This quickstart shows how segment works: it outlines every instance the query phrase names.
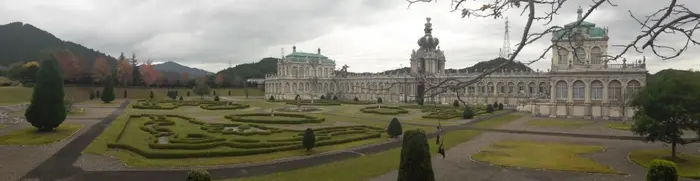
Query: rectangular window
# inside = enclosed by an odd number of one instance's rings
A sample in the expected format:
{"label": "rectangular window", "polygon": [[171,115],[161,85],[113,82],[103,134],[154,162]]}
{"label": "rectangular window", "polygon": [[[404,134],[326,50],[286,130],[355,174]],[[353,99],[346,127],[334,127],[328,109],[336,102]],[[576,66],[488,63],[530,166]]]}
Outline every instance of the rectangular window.
{"label": "rectangular window", "polygon": [[577,100],[581,100],[585,99],[585,87],[574,87],[573,92],[573,99]]}
{"label": "rectangular window", "polygon": [[592,87],[591,90],[591,99],[594,100],[601,100],[603,96],[603,88],[601,87]]}
{"label": "rectangular window", "polygon": [[557,99],[566,100],[568,96],[567,93],[568,95],[567,87],[563,86],[558,86],[560,87],[556,87],[556,91],[557,91],[556,93]]}

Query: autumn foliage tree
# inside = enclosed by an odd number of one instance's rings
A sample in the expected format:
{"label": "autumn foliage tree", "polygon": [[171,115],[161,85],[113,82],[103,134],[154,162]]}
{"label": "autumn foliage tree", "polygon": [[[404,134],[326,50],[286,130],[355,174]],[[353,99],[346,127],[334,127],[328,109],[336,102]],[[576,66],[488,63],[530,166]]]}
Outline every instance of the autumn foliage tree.
{"label": "autumn foliage tree", "polygon": [[117,68],[117,78],[125,87],[129,84],[127,83],[132,81],[133,66],[132,68],[132,66],[128,60],[121,57],[120,58],[118,61]]}
{"label": "autumn foliage tree", "polygon": [[215,81],[219,88],[221,88],[222,84],[223,84],[225,79],[224,78],[224,74],[222,73],[218,74],[217,73],[215,80]]}
{"label": "autumn foliage tree", "polygon": [[158,73],[154,68],[151,61],[148,61],[140,67],[139,68],[141,77],[146,85],[147,88],[151,87],[149,86],[155,83],[158,77]]}
{"label": "autumn foliage tree", "polygon": [[80,63],[78,57],[69,51],[65,50],[61,50],[53,52],[53,56],[57,58],[62,74],[64,80],[72,80],[78,77],[82,72],[82,68]]}
{"label": "autumn foliage tree", "polygon": [[107,63],[107,58],[103,56],[98,56],[93,65],[93,80],[96,82],[100,82],[112,74],[109,66]]}

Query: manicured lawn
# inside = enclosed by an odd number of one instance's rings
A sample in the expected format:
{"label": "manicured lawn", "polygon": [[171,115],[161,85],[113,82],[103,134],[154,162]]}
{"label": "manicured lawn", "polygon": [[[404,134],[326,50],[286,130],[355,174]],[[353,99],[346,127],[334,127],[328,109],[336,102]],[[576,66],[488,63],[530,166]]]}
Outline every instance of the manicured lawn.
{"label": "manicured lawn", "polygon": [[[20,87],[0,87],[0,95],[4,95],[0,97],[0,106],[5,105],[9,105],[25,103],[29,102],[31,97],[32,89],[28,88]],[[7,95],[12,95],[10,96],[5,96]]]}
{"label": "manicured lawn", "polygon": [[[683,160],[678,160],[674,161],[678,166],[677,170],[679,175],[683,177],[691,178],[700,179],[700,155],[693,155],[677,152],[677,157]],[[631,152],[628,157],[631,161],[644,167],[649,168],[649,164],[651,160],[656,159],[660,159],[673,160],[669,159],[671,155],[670,149],[665,149],[663,150],[640,150]]]}
{"label": "manicured lawn", "polygon": [[515,140],[498,142],[476,154],[471,157],[475,160],[502,166],[518,167],[540,169],[567,171],[614,174],[618,172],[607,166],[601,165],[594,161],[588,158],[581,157],[580,154],[592,153],[593,152],[603,151],[605,147],[596,146],[556,143],[552,143],[525,141],[516,141]]}
{"label": "manicured lawn", "polygon": [[[283,172],[262,176],[237,179],[229,179],[226,181],[270,181],[268,180],[281,181],[314,180],[354,181],[359,180],[367,180],[394,170],[398,169],[401,148],[390,149],[390,150],[370,155],[366,155],[358,158],[350,159],[316,166],[287,172]],[[450,139],[445,139],[444,144],[445,149],[448,149],[473,138],[479,135],[482,131],[472,130],[459,130],[446,133],[445,137]],[[477,123],[475,126],[482,127],[494,127],[507,122],[514,120],[521,116],[516,115],[506,115]],[[433,155],[437,154],[437,146],[434,144],[429,144],[430,150]],[[461,156],[459,155],[447,155],[448,159],[451,156]],[[434,157],[431,159],[440,159],[442,158]],[[428,142],[435,141],[431,139]]]}
{"label": "manicured lawn", "polygon": [[3,128],[8,127],[11,125],[4,124],[0,124],[0,129]]}
{"label": "manicured lawn", "polygon": [[41,133],[36,131],[37,129],[33,127],[23,129],[15,131],[3,136],[0,136],[0,145],[41,145],[53,143],[64,139],[70,136],[83,127],[83,125],[79,124],[72,124],[67,123],[59,125],[55,132],[51,132]]}
{"label": "manicured lawn", "polygon": [[[73,107],[73,111],[67,113],[67,116],[72,117],[78,117],[86,115],[88,110],[83,108],[74,108]],[[8,114],[9,116],[20,117],[24,117],[25,111],[17,111]],[[82,111],[80,110],[82,109]]]}
{"label": "manicured lawn", "polygon": [[607,126],[609,128],[614,129],[627,131],[631,130],[633,124],[631,123],[624,124],[622,123],[608,123]]}
{"label": "manicured lawn", "polygon": [[531,120],[525,123],[529,126],[549,127],[570,128],[579,128],[589,124],[593,123],[592,121],[574,120],[569,120],[549,119],[534,119],[536,120]]}

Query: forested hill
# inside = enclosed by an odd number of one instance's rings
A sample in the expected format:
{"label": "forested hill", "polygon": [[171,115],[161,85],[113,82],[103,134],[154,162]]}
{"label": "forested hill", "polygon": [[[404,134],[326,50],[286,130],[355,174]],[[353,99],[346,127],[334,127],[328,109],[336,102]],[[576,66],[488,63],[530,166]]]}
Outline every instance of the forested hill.
{"label": "forested hill", "polygon": [[[493,60],[479,62],[473,66],[460,69],[446,69],[445,72],[447,73],[464,72],[466,68],[469,72],[481,71],[489,69],[496,67],[508,59],[498,57],[500,58],[492,59]],[[523,71],[532,71],[532,69],[522,63],[518,62],[513,63],[508,65],[502,68],[506,70]],[[381,73],[392,74],[398,72],[410,72],[410,67],[401,68],[392,70],[388,70]]]}
{"label": "forested hill", "polygon": [[[40,61],[40,57],[42,57],[44,52],[48,52],[60,49],[68,50],[84,61],[87,67],[91,67],[95,59],[99,56],[106,56],[108,64],[113,68],[116,63],[116,59],[98,51],[87,48],[79,44],[68,41],[63,41],[52,34],[31,25],[20,22],[15,22],[4,25],[0,25],[0,65],[7,66],[14,63],[32,61]],[[92,70],[89,68],[85,70]]]}
{"label": "forested hill", "polygon": [[279,59],[277,58],[267,57],[269,58],[264,58],[257,62],[253,63],[239,64],[234,67],[225,69],[217,73],[218,74],[222,73],[226,76],[238,79],[255,78],[264,78],[266,74],[276,73],[277,69],[277,63]]}

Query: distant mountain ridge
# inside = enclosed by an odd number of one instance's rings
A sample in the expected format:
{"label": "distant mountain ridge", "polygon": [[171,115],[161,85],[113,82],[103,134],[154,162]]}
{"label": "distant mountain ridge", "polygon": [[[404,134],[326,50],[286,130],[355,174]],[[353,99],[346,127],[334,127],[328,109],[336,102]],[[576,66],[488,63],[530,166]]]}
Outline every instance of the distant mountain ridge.
{"label": "distant mountain ridge", "polygon": [[153,65],[154,69],[163,72],[179,73],[180,74],[187,72],[191,78],[203,77],[207,75],[213,73],[198,68],[194,68],[179,64],[175,62],[171,61],[169,61],[162,63]]}
{"label": "distant mountain ridge", "polygon": [[107,64],[114,68],[117,62],[115,58],[98,51],[73,42],[61,40],[49,32],[42,30],[30,24],[19,22],[14,22],[0,26],[0,65],[7,66],[14,63],[32,61],[39,61],[47,53],[56,50],[68,50],[78,57],[82,59],[85,64],[84,70],[91,71],[93,63],[98,56],[103,56],[107,58]]}
{"label": "distant mountain ridge", "polygon": [[[464,68],[458,69],[445,69],[445,73],[450,73],[465,72],[466,69],[469,72],[475,72],[479,71],[479,72],[496,67],[501,64],[508,60],[500,57],[487,61],[479,62],[472,66]],[[519,62],[514,62],[506,66],[500,70],[514,71],[532,71],[532,69],[524,64]],[[410,72],[410,67],[406,67],[402,68],[390,70],[380,72],[386,74],[390,74],[406,72]]]}

